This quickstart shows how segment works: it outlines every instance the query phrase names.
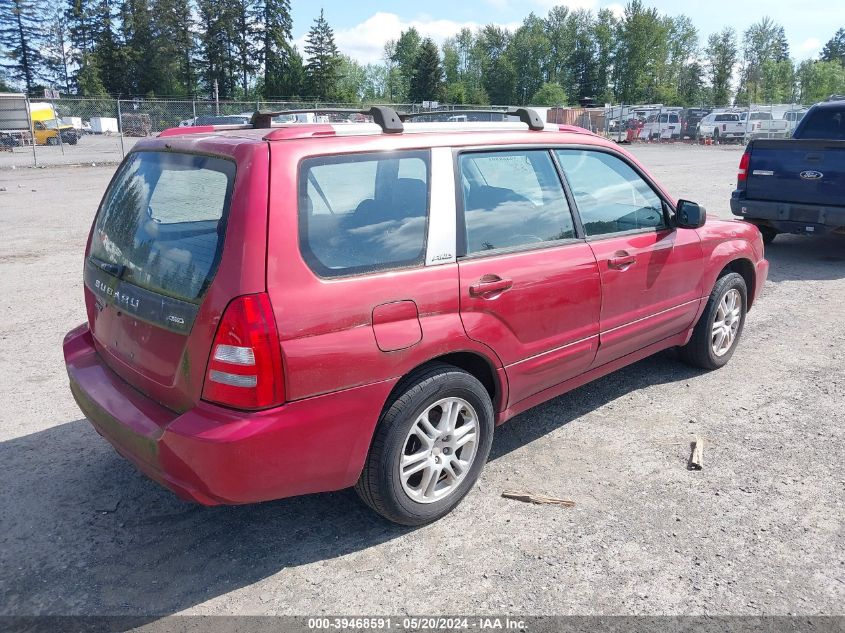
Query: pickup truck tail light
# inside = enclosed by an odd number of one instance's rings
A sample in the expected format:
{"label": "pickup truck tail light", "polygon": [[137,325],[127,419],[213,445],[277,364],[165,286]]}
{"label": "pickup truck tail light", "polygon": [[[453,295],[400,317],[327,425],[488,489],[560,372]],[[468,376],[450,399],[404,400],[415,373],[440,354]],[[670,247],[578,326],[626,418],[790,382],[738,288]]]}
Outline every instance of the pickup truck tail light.
{"label": "pickup truck tail light", "polygon": [[746,181],[747,181],[748,171],[750,160],[751,155],[747,150],[742,156],[740,160],[737,176],[737,180],[738,186]]}
{"label": "pickup truck tail light", "polygon": [[247,410],[262,409],[282,404],[285,398],[283,367],[278,332],[269,298],[266,293],[238,296],[227,307],[220,321],[212,347],[203,388],[202,399],[234,408]]}

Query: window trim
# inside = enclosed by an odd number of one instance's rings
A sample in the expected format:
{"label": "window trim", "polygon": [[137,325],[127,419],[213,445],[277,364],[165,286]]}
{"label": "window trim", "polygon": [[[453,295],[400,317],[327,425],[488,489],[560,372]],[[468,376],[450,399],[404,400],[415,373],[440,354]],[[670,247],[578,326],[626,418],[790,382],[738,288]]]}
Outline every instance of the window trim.
{"label": "window trim", "polygon": [[[490,145],[453,148],[453,170],[455,182],[456,254],[457,260],[472,260],[487,257],[540,250],[585,242],[579,229],[580,219],[576,211],[565,181],[561,178],[561,174],[551,146],[528,144],[500,145]],[[548,155],[563,190],[569,213],[572,220],[575,237],[558,240],[553,240],[505,247],[472,253],[467,253],[467,238],[463,189],[461,178],[460,160],[462,155],[479,153],[510,152],[514,151],[529,151],[544,152]]]}
{"label": "window trim", "polygon": [[[584,230],[584,238],[588,243],[639,234],[658,233],[665,231],[672,231],[676,229],[673,219],[676,211],[675,205],[661,192],[652,179],[641,169],[622,154],[605,147],[585,145],[556,146],[552,150],[553,157],[557,158],[556,150],[565,150],[594,151],[608,154],[619,159],[634,171],[649,187],[662,203],[662,209],[665,223],[665,227],[649,227],[588,236]],[[576,201],[574,207],[581,223],[581,213]],[[569,184],[565,171],[561,169],[565,181]]]}
{"label": "window trim", "polygon": [[[296,209],[298,250],[303,261],[318,278],[329,281],[425,267],[428,250],[428,242],[431,216],[432,156],[432,147],[366,150],[333,153],[313,154],[300,158],[297,164],[296,187]],[[303,192],[307,190],[307,178],[304,164],[310,161],[322,159],[331,162],[343,162],[344,158],[359,156],[374,156],[392,154],[413,154],[422,153],[426,155],[424,159],[426,170],[426,211],[422,245],[420,254],[415,260],[393,263],[382,266],[348,268],[338,272],[326,267],[313,252],[308,241],[308,226],[301,202],[303,198]]]}

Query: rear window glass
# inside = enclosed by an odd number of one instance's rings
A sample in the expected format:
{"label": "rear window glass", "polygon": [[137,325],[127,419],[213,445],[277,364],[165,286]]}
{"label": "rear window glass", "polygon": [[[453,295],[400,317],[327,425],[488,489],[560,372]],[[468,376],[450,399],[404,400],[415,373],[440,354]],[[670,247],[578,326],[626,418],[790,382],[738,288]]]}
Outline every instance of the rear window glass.
{"label": "rear window glass", "polygon": [[843,119],[845,116],[845,109],[839,110],[821,108],[811,112],[809,116],[804,117],[802,121],[802,125],[796,137],[807,139],[822,139],[845,140],[845,125],[843,125]]}
{"label": "rear window glass", "polygon": [[715,117],[715,120],[722,122],[731,121],[735,122],[739,120],[738,115],[734,114],[720,114]]}
{"label": "rear window glass", "polygon": [[407,151],[360,154],[306,159],[301,165],[299,189],[300,242],[304,258],[314,271],[323,276],[337,276],[421,264],[424,258],[426,229],[428,212],[429,151]]}
{"label": "rear window glass", "polygon": [[126,281],[159,293],[194,302],[201,296],[213,277],[220,254],[235,171],[234,163],[225,159],[177,153],[138,152],[131,155],[120,169],[109,189],[96,219],[90,252],[93,263]]}

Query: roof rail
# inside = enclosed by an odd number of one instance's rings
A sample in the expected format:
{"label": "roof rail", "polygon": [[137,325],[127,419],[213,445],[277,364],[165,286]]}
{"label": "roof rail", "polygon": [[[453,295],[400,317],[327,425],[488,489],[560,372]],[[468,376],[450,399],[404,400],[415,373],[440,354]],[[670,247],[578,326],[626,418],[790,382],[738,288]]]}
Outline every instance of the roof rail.
{"label": "roof rail", "polygon": [[545,124],[539,116],[533,109],[527,108],[512,108],[505,110],[480,109],[466,110],[442,110],[426,111],[414,113],[401,113],[398,115],[403,122],[417,117],[430,116],[480,114],[498,114],[504,116],[513,116],[518,118],[522,122],[528,125],[529,129],[535,131],[539,131],[544,130]]}
{"label": "roof rail", "polygon": [[338,114],[359,114],[372,117],[375,123],[380,126],[384,133],[401,133],[404,127],[399,115],[392,108],[384,106],[374,106],[366,110],[337,108],[319,108],[271,111],[255,111],[251,118],[252,127],[261,129],[273,127],[273,118],[277,116],[286,115],[311,113]]}

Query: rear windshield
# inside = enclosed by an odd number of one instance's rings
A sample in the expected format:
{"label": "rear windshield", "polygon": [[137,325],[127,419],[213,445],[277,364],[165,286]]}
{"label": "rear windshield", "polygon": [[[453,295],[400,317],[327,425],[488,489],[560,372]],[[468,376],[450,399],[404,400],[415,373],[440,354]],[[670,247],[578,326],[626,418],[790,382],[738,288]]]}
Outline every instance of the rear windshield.
{"label": "rear windshield", "polygon": [[195,302],[204,292],[214,275],[224,236],[225,224],[235,173],[235,163],[225,159],[188,154],[156,152],[137,152],[129,156],[110,186],[97,217],[92,238],[90,255],[93,263],[126,281],[159,293]]}
{"label": "rear windshield", "polygon": [[715,117],[715,120],[720,122],[731,121],[735,122],[739,120],[738,115],[734,114],[720,114]]}
{"label": "rear windshield", "polygon": [[807,116],[803,118],[801,126],[795,134],[796,138],[813,139],[845,140],[845,122],[842,121],[845,116],[845,108],[839,109],[820,108],[813,111]]}

